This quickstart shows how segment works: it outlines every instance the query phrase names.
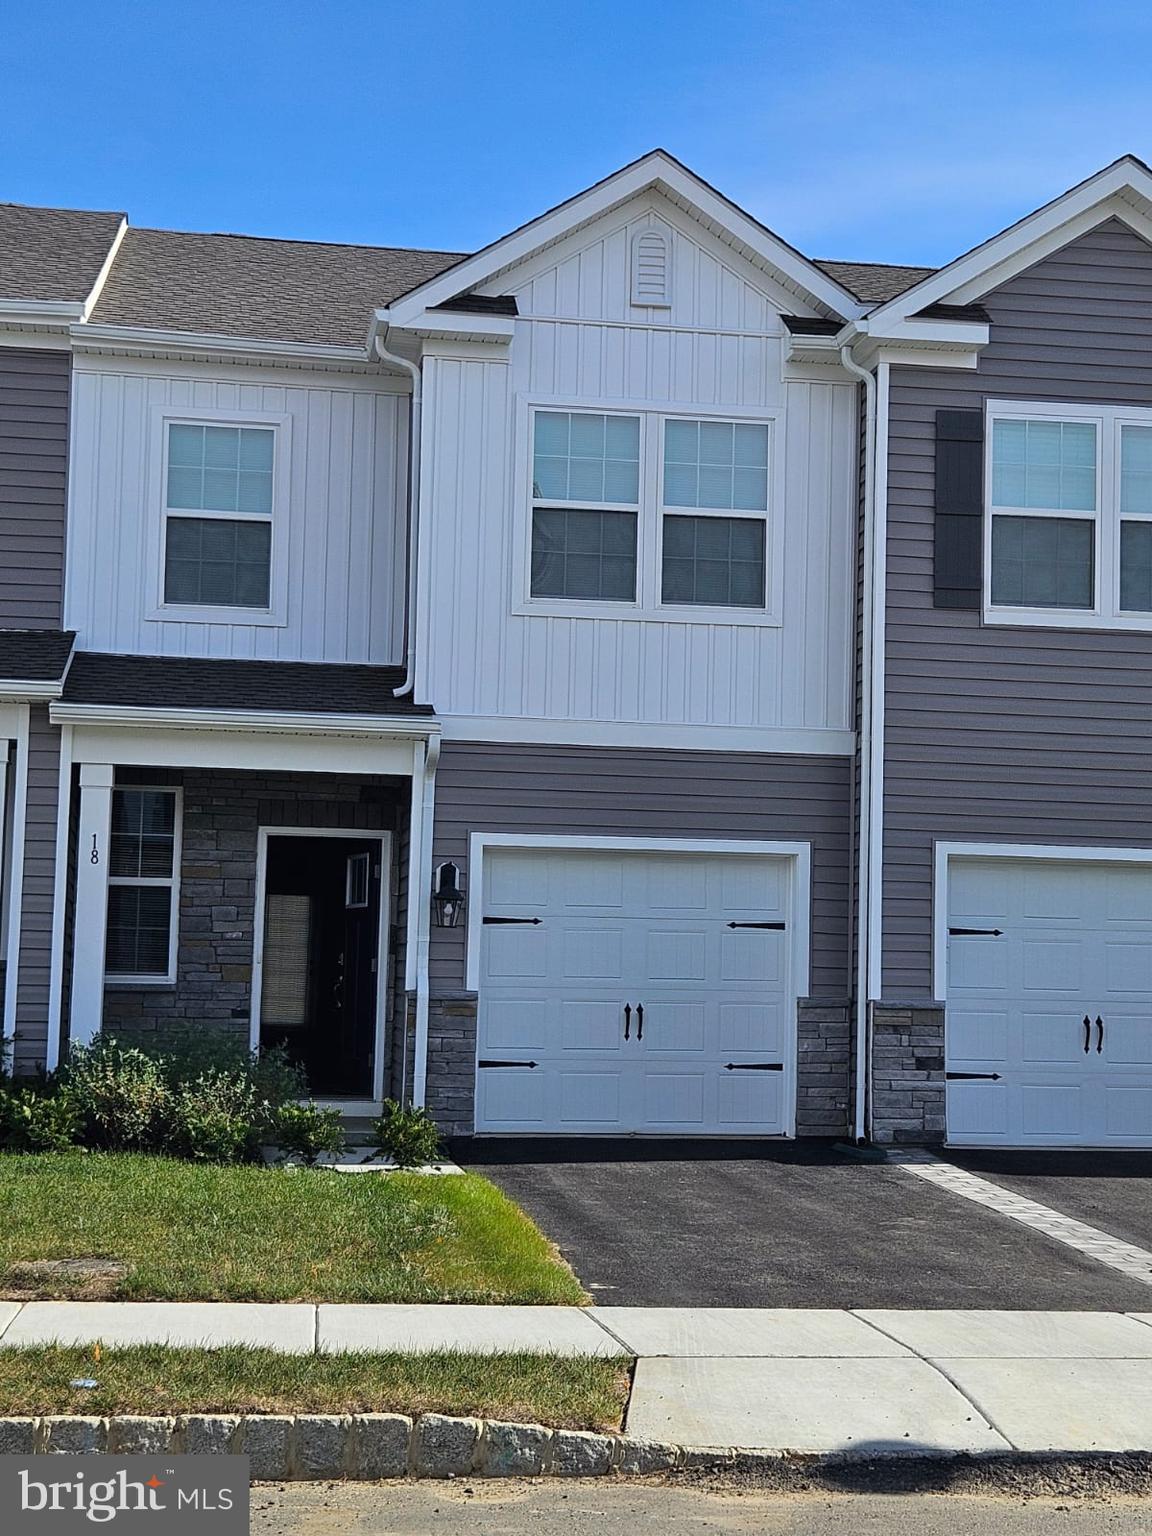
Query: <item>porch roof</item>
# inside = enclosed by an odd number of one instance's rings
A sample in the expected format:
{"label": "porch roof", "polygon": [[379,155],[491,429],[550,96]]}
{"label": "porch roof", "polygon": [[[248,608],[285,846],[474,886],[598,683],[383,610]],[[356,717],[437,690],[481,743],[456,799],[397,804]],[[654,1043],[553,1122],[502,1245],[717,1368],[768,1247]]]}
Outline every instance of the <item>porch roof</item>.
{"label": "porch roof", "polygon": [[64,703],[151,708],[345,715],[427,717],[434,713],[431,706],[413,703],[409,697],[396,698],[393,690],[403,682],[404,669],[394,666],[121,655],[81,652],[74,656],[62,694]]}
{"label": "porch roof", "polygon": [[41,683],[59,683],[67,668],[75,637],[74,632],[48,629],[0,629],[0,679]]}

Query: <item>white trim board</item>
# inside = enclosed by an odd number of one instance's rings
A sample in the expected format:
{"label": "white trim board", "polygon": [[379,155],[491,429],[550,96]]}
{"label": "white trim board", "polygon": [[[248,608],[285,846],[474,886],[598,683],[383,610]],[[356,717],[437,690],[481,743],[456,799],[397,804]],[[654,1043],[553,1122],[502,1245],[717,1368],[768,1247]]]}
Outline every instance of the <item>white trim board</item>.
{"label": "white trim board", "polygon": [[391,878],[392,833],[388,830],[267,826],[259,826],[257,832],[257,847],[249,1024],[249,1045],[254,1052],[259,1050],[267,873],[268,841],[272,837],[326,838],[330,840],[379,842],[381,851],[381,881],[379,921],[377,938],[375,1043],[371,1102],[382,1101],[387,1019],[388,986],[390,971],[388,939],[392,897]]}
{"label": "white trim board", "polygon": [[989,858],[1013,860],[1046,860],[1050,862],[1079,862],[1152,865],[1152,847],[1143,848],[1022,843],[938,841],[934,846],[933,899],[933,997],[947,1004],[947,949],[948,877],[950,860],[965,858]]}
{"label": "white trim board", "polygon": [[15,1038],[17,1021],[25,862],[25,849],[30,731],[30,706],[22,703],[17,708],[14,772],[8,775],[13,783],[12,813],[10,826],[11,855],[7,862],[5,957],[3,1035],[6,1042]]}
{"label": "white trim board", "polygon": [[441,716],[439,723],[444,742],[503,742],[527,745],[559,745],[597,747],[646,747],[699,751],[761,753],[766,755],[851,756],[855,745],[855,733],[849,729],[728,726],[502,716],[447,716]]}

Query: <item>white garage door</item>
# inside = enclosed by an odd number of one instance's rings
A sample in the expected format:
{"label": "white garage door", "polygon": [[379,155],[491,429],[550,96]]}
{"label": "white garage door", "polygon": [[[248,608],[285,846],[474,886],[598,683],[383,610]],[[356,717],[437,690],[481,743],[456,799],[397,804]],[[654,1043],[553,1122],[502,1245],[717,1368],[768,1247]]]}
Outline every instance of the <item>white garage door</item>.
{"label": "white garage door", "polygon": [[784,1134],[790,1129],[795,1057],[794,1030],[796,986],[791,974],[791,860],[783,857],[556,850],[488,850],[484,862],[476,1127],[478,1131],[577,1133]]}
{"label": "white garage door", "polygon": [[1152,870],[1139,866],[1050,861],[964,858],[950,861],[946,1050],[948,1138],[953,1144],[1024,1146],[1152,1146]]}

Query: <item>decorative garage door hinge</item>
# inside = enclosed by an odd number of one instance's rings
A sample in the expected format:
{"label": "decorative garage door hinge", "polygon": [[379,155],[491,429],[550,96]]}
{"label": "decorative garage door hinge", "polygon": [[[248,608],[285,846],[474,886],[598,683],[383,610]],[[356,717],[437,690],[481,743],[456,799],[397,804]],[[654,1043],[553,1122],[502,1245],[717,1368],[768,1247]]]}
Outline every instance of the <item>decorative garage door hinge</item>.
{"label": "decorative garage door hinge", "polygon": [[484,925],[540,925],[543,920],[538,917],[526,918],[522,917],[500,916],[484,916],[482,920]]}
{"label": "decorative garage door hinge", "polygon": [[489,1059],[479,1059],[478,1064],[480,1069],[493,1068],[517,1068],[536,1069],[538,1062],[531,1060],[513,1060],[509,1061]]}
{"label": "decorative garage door hinge", "polygon": [[1000,1080],[1000,1073],[963,1072],[945,1071],[946,1080]]}
{"label": "decorative garage door hinge", "polygon": [[1002,930],[964,927],[950,927],[948,931],[950,936],[986,936],[997,937],[1002,936]]}
{"label": "decorative garage door hinge", "polygon": [[726,925],[731,929],[754,929],[782,931],[786,929],[786,923],[782,921],[731,921]]}
{"label": "decorative garage door hinge", "polygon": [[783,1071],[784,1064],[780,1062],[740,1063],[729,1062],[725,1066],[725,1070],[772,1071]]}

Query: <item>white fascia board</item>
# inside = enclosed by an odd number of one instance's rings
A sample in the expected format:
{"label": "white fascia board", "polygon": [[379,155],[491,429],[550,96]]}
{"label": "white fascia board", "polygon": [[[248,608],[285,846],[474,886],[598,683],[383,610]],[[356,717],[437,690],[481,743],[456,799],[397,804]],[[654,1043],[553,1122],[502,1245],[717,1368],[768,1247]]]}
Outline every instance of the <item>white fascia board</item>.
{"label": "white fascia board", "polygon": [[1152,175],[1132,157],[1125,157],[962,256],[902,294],[871,311],[870,320],[885,327],[908,317],[930,304],[944,301],[969,302],[1003,283],[1014,271],[1023,270],[1112,213],[1125,218],[1125,196],[1135,197],[1136,207],[1128,205],[1128,214],[1139,217],[1139,206],[1152,203]]}
{"label": "white fascia board", "polygon": [[76,351],[114,349],[144,354],[176,352],[201,356],[291,363],[330,362],[363,364],[367,360],[365,350],[359,347],[316,344],[122,326],[85,322],[73,326],[71,334]]}
{"label": "white fascia board", "polygon": [[174,709],[60,702],[49,706],[52,723],[91,724],[175,729],[270,732],[412,739],[423,739],[439,734],[441,723],[431,718],[407,719],[340,714],[269,711],[233,711],[209,709]]}
{"label": "white fascia board", "polygon": [[428,340],[448,340],[509,345],[515,333],[515,317],[475,314],[460,312],[424,310],[399,326],[388,310],[376,311],[374,326],[369,339],[370,346],[375,335],[402,328],[406,333]]}
{"label": "white fascia board", "polygon": [[22,702],[52,701],[59,698],[63,687],[63,679],[48,681],[35,681],[0,678],[0,700]]}
{"label": "white fascia board", "polygon": [[56,324],[65,325],[78,320],[83,316],[83,302],[30,300],[18,299],[0,299],[0,323],[15,324]]}
{"label": "white fascia board", "polygon": [[664,153],[655,151],[485,248],[392,304],[390,311],[392,325],[407,328],[419,313],[474,287],[651,188],[671,195],[726,230],[813,299],[834,312],[851,318],[864,314],[865,307],[840,285],[770,231]]}

